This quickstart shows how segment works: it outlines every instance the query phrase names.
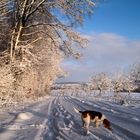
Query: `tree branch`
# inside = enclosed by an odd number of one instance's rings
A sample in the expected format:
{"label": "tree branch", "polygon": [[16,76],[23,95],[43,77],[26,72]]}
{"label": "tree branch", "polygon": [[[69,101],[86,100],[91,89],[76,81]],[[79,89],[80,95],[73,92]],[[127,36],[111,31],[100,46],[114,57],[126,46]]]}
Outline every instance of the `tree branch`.
{"label": "tree branch", "polygon": [[42,0],[36,7],[36,8],[31,11],[27,16],[26,14],[26,19],[24,20],[28,20],[28,19],[33,13],[37,11],[40,6],[46,1],[44,0]]}

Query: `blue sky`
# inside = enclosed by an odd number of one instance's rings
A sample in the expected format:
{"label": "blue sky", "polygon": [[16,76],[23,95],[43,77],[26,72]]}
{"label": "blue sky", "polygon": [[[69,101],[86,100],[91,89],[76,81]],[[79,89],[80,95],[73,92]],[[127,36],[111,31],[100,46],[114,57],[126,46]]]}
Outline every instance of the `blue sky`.
{"label": "blue sky", "polygon": [[94,14],[91,19],[87,19],[86,17],[87,22],[85,22],[83,27],[79,30],[84,33],[97,32],[97,33],[108,32],[114,33],[125,36],[131,39],[139,39],[140,37],[140,27],[139,29],[140,23],[140,0],[104,0],[106,1],[99,4],[98,5],[94,12]]}
{"label": "blue sky", "polygon": [[94,11],[94,15],[90,19],[86,18],[84,23],[82,27],[78,28],[77,30],[86,36],[89,40],[88,48],[80,51],[85,55],[78,61],[71,59],[67,59],[62,63],[62,67],[68,72],[69,72],[69,76],[63,79],[58,80],[61,81],[88,81],[92,75],[96,73],[103,72],[112,73],[118,70],[126,69],[132,64],[140,60],[140,0],[105,0],[96,6]]}

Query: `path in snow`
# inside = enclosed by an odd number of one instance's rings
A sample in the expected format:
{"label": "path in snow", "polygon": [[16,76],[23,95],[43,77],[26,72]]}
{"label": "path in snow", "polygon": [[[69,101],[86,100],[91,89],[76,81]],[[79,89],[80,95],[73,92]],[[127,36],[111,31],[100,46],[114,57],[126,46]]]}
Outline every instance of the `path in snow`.
{"label": "path in snow", "polygon": [[[20,121],[14,119],[10,122],[1,124],[0,135],[0,140],[140,140],[140,110],[137,108],[123,106],[113,103],[102,101],[97,101],[89,99],[80,98],[76,98],[68,96],[54,96],[47,99],[42,102],[35,105],[29,107],[24,110],[32,113],[32,118],[28,119],[30,120]],[[94,110],[103,112],[111,122],[112,126],[113,132],[111,132],[101,126],[102,127],[96,128],[93,123],[90,127],[90,134],[86,136],[86,131],[82,128],[82,124],[80,115],[73,111],[73,106],[81,110]]]}

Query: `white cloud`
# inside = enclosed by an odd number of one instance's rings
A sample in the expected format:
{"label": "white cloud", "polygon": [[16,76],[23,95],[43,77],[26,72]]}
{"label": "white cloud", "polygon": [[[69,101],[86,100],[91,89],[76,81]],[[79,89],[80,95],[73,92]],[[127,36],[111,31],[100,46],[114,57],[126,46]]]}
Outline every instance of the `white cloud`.
{"label": "white cloud", "polygon": [[64,69],[65,69],[71,73],[70,76],[63,80],[68,81],[77,81],[84,80],[82,81],[88,80],[89,77],[95,72],[99,72],[104,71],[108,72],[113,71],[124,68],[135,62],[140,60],[140,40],[134,41],[136,40],[131,40],[119,35],[111,33],[102,33],[100,34],[93,34],[86,37],[88,37],[90,42],[88,48],[84,49],[84,54],[83,59],[82,57],[80,61],[69,60],[64,62],[63,65]]}

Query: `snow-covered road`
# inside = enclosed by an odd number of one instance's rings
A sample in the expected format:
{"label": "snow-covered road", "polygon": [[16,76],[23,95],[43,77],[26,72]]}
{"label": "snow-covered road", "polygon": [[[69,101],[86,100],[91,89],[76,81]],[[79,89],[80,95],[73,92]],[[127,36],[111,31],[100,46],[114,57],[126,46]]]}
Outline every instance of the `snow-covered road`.
{"label": "snow-covered road", "polygon": [[[3,122],[1,122],[0,135],[0,140],[100,140],[98,139],[105,140],[140,140],[140,108],[138,107],[123,106],[118,104],[104,101],[99,101],[92,99],[82,98],[78,98],[67,96],[52,96],[41,102],[32,105],[28,107],[23,110],[21,110],[31,117],[27,120],[20,120],[15,117],[11,120]],[[81,110],[94,110],[99,111],[105,114],[110,121],[112,126],[113,131],[111,132],[103,127],[95,128],[94,124],[90,125],[90,134],[86,136],[86,131],[82,128],[82,124],[80,114],[78,114],[73,110],[73,106]]]}

